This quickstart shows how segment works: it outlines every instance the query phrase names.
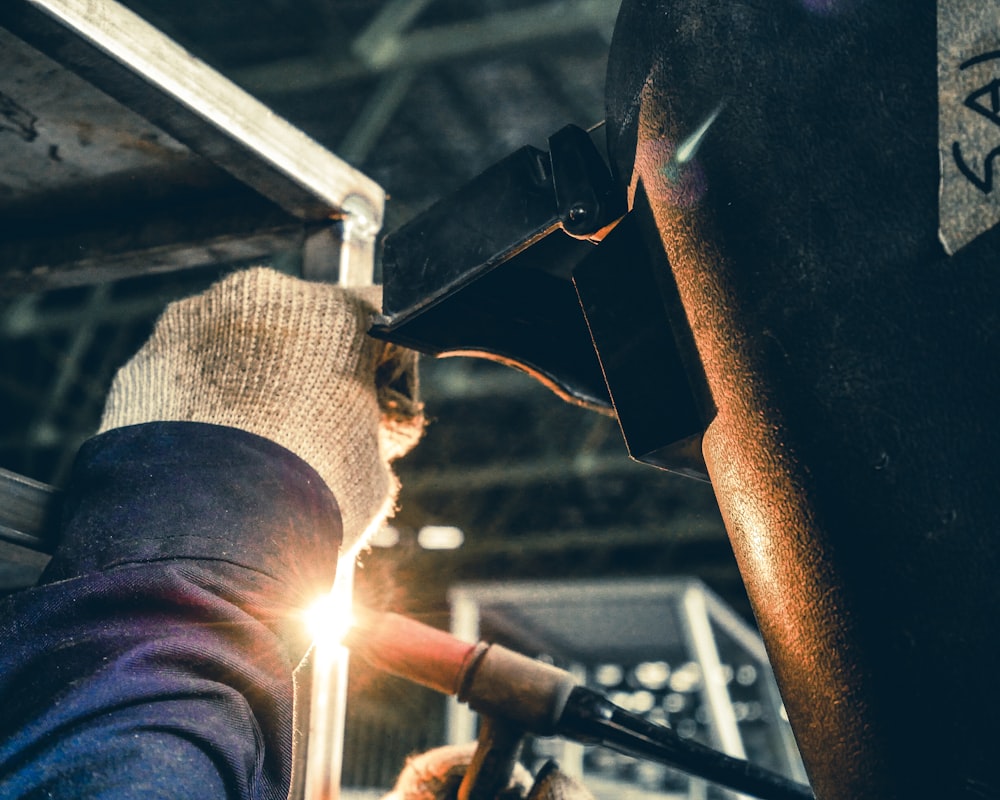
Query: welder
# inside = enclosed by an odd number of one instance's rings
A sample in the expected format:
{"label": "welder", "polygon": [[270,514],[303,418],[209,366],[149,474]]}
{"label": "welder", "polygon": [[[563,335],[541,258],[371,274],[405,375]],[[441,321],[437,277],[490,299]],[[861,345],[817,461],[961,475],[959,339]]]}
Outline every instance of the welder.
{"label": "welder", "polygon": [[[418,442],[424,427],[414,352],[367,337],[367,327],[380,302],[378,287],[346,290],[258,268],[235,273],[201,295],[169,305],[143,348],[116,374],[97,435],[82,445],[68,486],[58,547],[38,586],[5,599],[0,616],[0,796],[6,798],[255,798],[286,798],[290,782],[294,668],[308,648],[299,612],[333,581],[338,556],[353,559],[392,510],[399,485],[390,464]],[[471,749],[434,750],[409,765],[396,789],[398,797],[432,796],[469,761]],[[514,775],[525,788],[531,780],[521,770]]]}

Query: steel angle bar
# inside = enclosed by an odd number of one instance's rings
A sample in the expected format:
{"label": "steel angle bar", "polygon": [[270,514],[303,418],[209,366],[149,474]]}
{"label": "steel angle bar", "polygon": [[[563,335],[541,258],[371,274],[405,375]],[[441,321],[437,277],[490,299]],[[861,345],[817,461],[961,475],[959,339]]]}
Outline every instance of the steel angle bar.
{"label": "steel angle bar", "polygon": [[0,470],[0,540],[38,552],[50,553],[53,545],[51,538],[51,525],[58,512],[60,492],[51,486],[1,468]]}
{"label": "steel angle bar", "polygon": [[[165,218],[162,209],[151,209],[150,214],[132,228],[113,220],[103,227],[96,226],[82,234],[72,231],[67,233],[55,227],[49,237],[35,236],[24,240],[0,241],[0,297],[103,282],[157,273],[174,272],[211,264],[266,263],[281,254],[300,251],[308,236],[321,227],[318,222],[303,223],[292,218],[262,212],[257,204],[240,204],[247,216],[237,220],[230,216],[195,221],[188,212]],[[71,254],[74,247],[82,253],[77,258]],[[244,200],[254,196],[249,190]]]}
{"label": "steel angle bar", "polygon": [[299,219],[314,220],[339,216],[351,197],[361,198],[374,226],[381,227],[385,193],[377,183],[347,164],[132,12],[111,0],[6,0],[0,4],[0,25],[136,112]]}

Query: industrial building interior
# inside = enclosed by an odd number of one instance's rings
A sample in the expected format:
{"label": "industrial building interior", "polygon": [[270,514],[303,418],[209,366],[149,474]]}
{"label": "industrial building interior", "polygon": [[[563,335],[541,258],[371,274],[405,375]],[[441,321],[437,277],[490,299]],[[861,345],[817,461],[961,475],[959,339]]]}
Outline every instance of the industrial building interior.
{"label": "industrial building interior", "polygon": [[[429,423],[422,444],[399,463],[400,509],[355,568],[354,601],[382,613],[354,626],[347,703],[311,696],[326,722],[347,718],[343,743],[317,756],[349,800],[383,795],[409,754],[480,735],[482,762],[468,766],[465,789],[505,773],[491,756],[522,742],[521,759],[533,770],[553,756],[600,800],[788,798],[997,798],[995,628],[1000,615],[996,398],[1000,392],[997,260],[1000,256],[1000,15],[993,0],[341,0],[4,0],[0,13],[0,596],[5,608],[2,686],[15,711],[0,717],[0,747],[66,708],[52,693],[100,701],[65,659],[82,653],[88,677],[113,682],[123,645],[100,611],[125,617],[152,650],[173,644],[118,594],[133,572],[166,573],[203,556],[125,552],[126,571],[95,569],[76,552],[171,539],[176,522],[142,526],[138,539],[92,536],[74,523],[58,556],[82,572],[31,589],[55,548],[60,504],[79,448],[96,431],[112,378],[146,340],[163,308],[246,266],[266,265],[297,277],[353,284],[366,263],[387,292],[372,335],[425,346],[420,385]],[[155,498],[170,514],[191,508],[178,473],[135,470],[128,454],[102,463],[122,474],[96,492],[113,514]],[[89,636],[30,630],[16,610],[39,605],[61,592],[111,600],[90,620],[115,658],[102,658]],[[283,515],[296,490],[246,496],[252,481],[225,482],[245,500],[222,511]],[[437,692],[398,675],[400,645],[433,660]],[[532,677],[504,696],[510,675],[489,671],[512,649]],[[539,723],[521,718],[537,693],[566,703]],[[230,564],[211,550],[211,581],[230,566],[257,581],[257,561]],[[276,648],[281,635],[252,609],[252,628]],[[373,618],[417,627],[380,640]],[[206,632],[182,602],[180,635]],[[314,539],[318,556],[284,566],[309,571],[331,553]],[[480,338],[485,330],[518,340],[513,353]],[[287,651],[278,657],[277,695],[289,690]],[[435,358],[430,334],[444,334],[454,358]],[[42,733],[54,763],[69,740]],[[275,727],[285,754],[291,702]],[[50,693],[21,692],[24,677],[32,686],[51,678]],[[271,548],[273,524],[249,526]],[[74,600],[70,631],[88,615]],[[214,725],[248,749],[236,727]],[[162,491],[133,490],[155,476]],[[186,502],[161,503],[166,486]],[[125,503],[107,498],[126,483]]]}
{"label": "industrial building interior", "polygon": [[[393,230],[523,144],[545,147],[546,137],[569,122],[588,129],[603,120],[605,68],[618,2],[604,0],[269,0],[248,4],[234,0],[128,0],[125,4],[325,147],[377,181],[387,192],[385,232]],[[20,119],[9,104],[0,123],[0,144],[18,142],[22,149],[0,147],[0,271],[0,398],[0,467],[57,487],[66,480],[76,448],[95,430],[112,374],[138,349],[166,302],[199,291],[226,272],[256,262],[299,273],[305,236],[273,222],[269,212],[194,165],[166,137],[102,130],[102,113],[55,95],[71,111],[57,123],[30,109]],[[562,401],[529,375],[477,358],[423,358],[420,383],[430,422],[424,442],[397,466],[403,488],[393,527],[362,560],[357,591],[368,603],[448,627],[449,593],[456,586],[486,582],[549,587],[583,581],[605,584],[697,579],[750,627],[753,619],[710,485],[630,460],[615,419]],[[400,756],[441,742],[444,722],[436,699],[386,678],[363,674],[353,679],[349,721],[359,753],[377,737],[384,759],[378,765],[347,752],[347,783],[384,788]],[[643,612],[579,600],[578,631],[562,631],[567,640],[586,639],[591,622],[605,631],[643,624],[637,635],[657,639],[657,620],[668,615],[653,590]],[[85,163],[87,144],[119,135],[119,149],[153,154],[153,169],[139,181]],[[0,564],[0,589],[12,591],[33,581],[38,560],[9,558]],[[155,242],[147,265],[129,237],[138,229]],[[76,245],[83,255],[56,269],[44,258]],[[462,536],[442,549],[427,541],[435,529]],[[101,258],[108,241],[140,256]],[[39,158],[29,164],[22,159],[25,145]],[[8,38],[5,57],[18,59]]]}
{"label": "industrial building interior", "polygon": [[[605,59],[616,11],[614,2],[339,2],[231,3],[132,3],[134,8],[196,54],[387,189],[387,232],[524,143],[544,147],[545,137],[568,122],[590,127],[602,120]],[[470,358],[423,360],[422,389],[431,421],[425,440],[398,468],[403,482],[398,546],[372,552],[368,568],[397,574],[415,611],[441,600],[441,586],[422,599],[423,574],[450,575],[450,579],[631,576],[677,574],[698,576],[744,613],[747,608],[709,485],[630,462],[614,419],[567,404],[520,372]],[[140,345],[166,301],[195,292],[234,265],[212,263],[162,274],[142,275],[142,264],[123,267],[126,277],[51,290],[25,266],[11,267],[15,248],[8,245],[2,318],[4,425],[0,461],[5,468],[57,486],[64,478],[77,447],[95,429],[110,378]],[[426,525],[456,526],[466,534],[463,546],[455,551],[428,552],[417,548],[415,534]],[[171,233],[180,243],[199,234],[182,215]],[[118,207],[113,186],[98,199],[107,206],[105,225]],[[291,249],[273,256],[278,265],[294,270],[297,253]],[[13,210],[23,198],[7,190],[4,204]],[[169,224],[171,206],[157,208]]]}

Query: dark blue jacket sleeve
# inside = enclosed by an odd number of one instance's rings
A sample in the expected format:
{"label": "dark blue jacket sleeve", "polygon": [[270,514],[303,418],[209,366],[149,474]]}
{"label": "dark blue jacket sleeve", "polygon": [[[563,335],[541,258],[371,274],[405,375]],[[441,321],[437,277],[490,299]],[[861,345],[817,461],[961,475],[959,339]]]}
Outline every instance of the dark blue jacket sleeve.
{"label": "dark blue jacket sleeve", "polygon": [[307,647],[298,611],[333,581],[341,520],[334,498],[317,474],[295,455],[269,441],[232,428],[170,421],[117,429],[90,440],[81,448],[67,494],[60,545],[38,586],[0,602],[0,797],[69,800],[286,798],[291,759],[292,671]]}

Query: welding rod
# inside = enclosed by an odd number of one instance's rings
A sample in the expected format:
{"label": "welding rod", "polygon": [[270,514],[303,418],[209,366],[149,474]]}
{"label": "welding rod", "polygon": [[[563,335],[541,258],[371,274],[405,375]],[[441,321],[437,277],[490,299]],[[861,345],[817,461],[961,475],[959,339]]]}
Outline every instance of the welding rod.
{"label": "welding rod", "polygon": [[355,609],[356,623],[344,642],[358,656],[379,669],[459,699],[479,713],[515,722],[528,732],[543,736],[558,735],[583,743],[600,744],[632,756],[667,764],[731,789],[767,800],[813,800],[811,789],[774,772],[681,737],[670,728],[654,724],[611,703],[602,694],[580,686],[570,673],[495,644],[463,642],[447,633],[399,615]]}

